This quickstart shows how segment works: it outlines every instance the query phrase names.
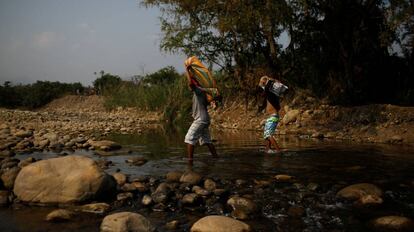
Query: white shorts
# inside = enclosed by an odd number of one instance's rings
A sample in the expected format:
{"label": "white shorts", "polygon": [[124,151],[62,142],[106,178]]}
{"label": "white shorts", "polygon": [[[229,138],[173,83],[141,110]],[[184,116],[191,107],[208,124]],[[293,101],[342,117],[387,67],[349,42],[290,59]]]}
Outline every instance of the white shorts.
{"label": "white shorts", "polygon": [[193,145],[196,145],[197,141],[199,141],[200,145],[211,143],[211,140],[209,131],[209,127],[210,123],[209,122],[195,121],[194,121],[189,128],[184,141],[185,143]]}

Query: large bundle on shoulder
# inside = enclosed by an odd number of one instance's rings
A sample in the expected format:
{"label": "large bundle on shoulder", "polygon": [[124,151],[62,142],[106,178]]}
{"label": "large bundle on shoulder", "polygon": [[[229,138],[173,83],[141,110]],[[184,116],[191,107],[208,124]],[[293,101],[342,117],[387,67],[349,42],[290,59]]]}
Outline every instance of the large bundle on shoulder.
{"label": "large bundle on shoulder", "polygon": [[192,84],[203,89],[206,93],[208,102],[210,103],[220,101],[221,97],[217,87],[216,82],[213,77],[211,73],[201,62],[197,57],[193,56],[192,56],[185,61],[185,65],[188,72],[189,72]]}
{"label": "large bundle on shoulder", "polygon": [[259,86],[264,90],[277,96],[278,97],[282,97],[287,92],[288,88],[287,86],[282,83],[278,80],[271,78],[267,76],[262,76],[259,82]]}

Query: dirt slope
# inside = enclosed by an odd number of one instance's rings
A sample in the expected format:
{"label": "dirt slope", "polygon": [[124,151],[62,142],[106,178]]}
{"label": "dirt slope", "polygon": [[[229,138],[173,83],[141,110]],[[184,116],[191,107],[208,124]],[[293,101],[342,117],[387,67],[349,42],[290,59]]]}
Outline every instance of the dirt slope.
{"label": "dirt slope", "polygon": [[57,112],[102,112],[106,111],[104,105],[104,100],[102,96],[93,95],[89,96],[68,95],[58,99],[56,99],[40,109],[38,111]]}

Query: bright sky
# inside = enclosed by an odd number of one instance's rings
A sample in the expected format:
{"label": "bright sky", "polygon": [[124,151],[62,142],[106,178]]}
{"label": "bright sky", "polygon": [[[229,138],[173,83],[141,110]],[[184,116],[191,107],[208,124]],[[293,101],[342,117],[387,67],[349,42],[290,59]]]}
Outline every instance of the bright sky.
{"label": "bright sky", "polygon": [[137,74],[149,73],[169,65],[176,67],[179,72],[184,72],[183,66],[184,56],[167,54],[160,51],[159,46],[161,35],[159,21],[160,12],[156,9],[149,9],[139,6],[139,0],[0,0],[0,85],[5,81],[12,81],[12,83],[31,83],[37,80],[43,80],[67,82],[80,82],[85,85],[90,85],[96,77],[93,73],[101,70],[119,75],[124,78]]}

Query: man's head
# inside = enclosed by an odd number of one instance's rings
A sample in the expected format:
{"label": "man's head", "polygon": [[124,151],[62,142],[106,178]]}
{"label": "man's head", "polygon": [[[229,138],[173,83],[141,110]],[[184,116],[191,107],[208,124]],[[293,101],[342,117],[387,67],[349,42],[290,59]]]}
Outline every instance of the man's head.
{"label": "man's head", "polygon": [[267,83],[270,78],[267,76],[262,76],[259,81],[259,82],[258,86],[262,88],[263,89],[264,89]]}

